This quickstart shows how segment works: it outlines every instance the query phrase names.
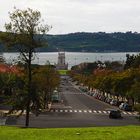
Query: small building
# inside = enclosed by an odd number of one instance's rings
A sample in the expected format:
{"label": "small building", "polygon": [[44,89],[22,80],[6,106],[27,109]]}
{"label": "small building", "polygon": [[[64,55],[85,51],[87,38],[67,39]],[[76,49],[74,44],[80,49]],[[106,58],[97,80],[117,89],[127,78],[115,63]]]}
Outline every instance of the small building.
{"label": "small building", "polygon": [[58,52],[58,61],[56,65],[56,69],[59,70],[67,70],[68,68],[68,64],[66,64],[65,59],[65,52]]}

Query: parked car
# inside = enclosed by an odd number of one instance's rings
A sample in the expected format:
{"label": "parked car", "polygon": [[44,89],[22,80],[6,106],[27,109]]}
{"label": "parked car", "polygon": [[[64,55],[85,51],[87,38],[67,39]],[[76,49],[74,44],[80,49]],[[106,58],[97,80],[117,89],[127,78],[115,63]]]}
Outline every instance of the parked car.
{"label": "parked car", "polygon": [[125,111],[132,111],[132,106],[130,105],[126,105],[124,108]]}
{"label": "parked car", "polygon": [[98,97],[99,101],[102,97],[102,95],[99,95]]}
{"label": "parked car", "polygon": [[124,104],[125,103],[121,103],[119,107],[119,109],[122,109]]}
{"label": "parked car", "polygon": [[105,101],[106,99],[107,98],[103,95],[100,99],[101,101]]}
{"label": "parked car", "polygon": [[92,96],[96,99],[97,99],[98,94],[96,93],[95,92]]}
{"label": "parked car", "polygon": [[84,92],[88,92],[88,89],[84,87],[80,86],[79,89]]}
{"label": "parked car", "polygon": [[93,96],[94,92],[90,92],[90,96]]}
{"label": "parked car", "polygon": [[100,95],[98,94],[97,93],[95,97],[94,95],[95,99],[98,99]]}
{"label": "parked car", "polygon": [[111,105],[115,105],[116,106],[118,102],[117,100],[113,99],[112,99],[110,103]]}
{"label": "parked car", "polygon": [[110,98],[106,98],[105,102],[108,103],[110,103],[112,99]]}
{"label": "parked car", "polygon": [[86,93],[89,95],[92,93],[89,91]]}
{"label": "parked car", "polygon": [[125,102],[121,101],[117,101],[117,105],[118,107],[123,103]]}
{"label": "parked car", "polygon": [[132,106],[126,103],[122,103],[119,107],[121,110],[128,111],[132,111]]}
{"label": "parked car", "polygon": [[109,118],[113,118],[117,119],[118,118],[122,118],[120,110],[118,110],[112,109],[111,111],[110,109]]}

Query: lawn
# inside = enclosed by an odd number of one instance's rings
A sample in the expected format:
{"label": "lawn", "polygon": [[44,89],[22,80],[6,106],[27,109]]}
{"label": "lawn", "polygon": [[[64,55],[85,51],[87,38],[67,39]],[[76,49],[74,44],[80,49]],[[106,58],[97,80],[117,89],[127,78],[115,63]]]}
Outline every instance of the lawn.
{"label": "lawn", "polygon": [[59,74],[62,75],[67,75],[68,70],[58,70]]}
{"label": "lawn", "polygon": [[64,128],[46,129],[28,128],[24,128],[10,127],[0,126],[0,140],[140,140],[140,126],[132,126],[114,127],[105,127],[79,128]]}

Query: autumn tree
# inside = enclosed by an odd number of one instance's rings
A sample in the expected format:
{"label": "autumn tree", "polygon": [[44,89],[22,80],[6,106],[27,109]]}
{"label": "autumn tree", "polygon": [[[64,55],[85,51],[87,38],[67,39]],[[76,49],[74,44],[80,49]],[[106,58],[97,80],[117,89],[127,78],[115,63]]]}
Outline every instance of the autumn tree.
{"label": "autumn tree", "polygon": [[5,25],[6,33],[3,34],[2,39],[3,43],[10,48],[11,48],[19,52],[20,54],[20,59],[26,66],[28,80],[27,81],[27,86],[28,98],[26,104],[26,122],[25,124],[28,128],[29,124],[29,119],[30,105],[32,101],[32,67],[31,63],[34,58],[35,49],[42,46],[47,42],[45,41],[43,36],[48,30],[49,32],[49,26],[45,24],[41,24],[41,14],[39,11],[33,10],[29,8],[27,10],[23,10],[17,9],[15,8],[13,12],[9,13],[10,21],[10,23],[6,23]]}
{"label": "autumn tree", "polygon": [[131,88],[128,93],[128,97],[129,97],[135,101],[136,102],[140,103],[140,82],[135,82],[131,87]]}
{"label": "autumn tree", "polygon": [[54,90],[56,88],[59,86],[60,78],[58,72],[50,65],[46,65],[34,70],[34,74],[33,79],[34,83],[36,83],[36,87],[34,88],[38,88],[36,89],[40,91],[38,92],[41,92],[42,100],[43,107],[45,110],[47,102],[50,102],[51,100],[51,94]]}

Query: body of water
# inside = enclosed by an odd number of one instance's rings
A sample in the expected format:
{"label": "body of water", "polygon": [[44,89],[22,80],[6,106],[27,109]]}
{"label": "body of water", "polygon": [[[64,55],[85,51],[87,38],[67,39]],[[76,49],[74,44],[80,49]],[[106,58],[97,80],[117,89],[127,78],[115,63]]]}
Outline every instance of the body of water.
{"label": "body of water", "polygon": [[[74,52],[67,52],[65,53],[66,59],[66,64],[67,62],[69,66],[69,70],[72,66],[79,64],[83,62],[92,62],[97,61],[99,60],[104,62],[105,61],[125,61],[126,59],[126,54],[132,54],[130,55],[135,54],[133,55],[139,54],[134,52],[127,53],[129,52],[125,53],[84,53],[78,52],[80,53]],[[34,59],[33,63],[36,64],[44,65],[45,64],[49,61],[52,64],[56,64],[58,59],[58,52],[49,52],[47,53],[36,53],[35,59]],[[13,63],[13,59],[15,61],[17,61],[17,59],[19,55],[19,53],[3,53],[4,58],[5,58],[8,63]]]}

